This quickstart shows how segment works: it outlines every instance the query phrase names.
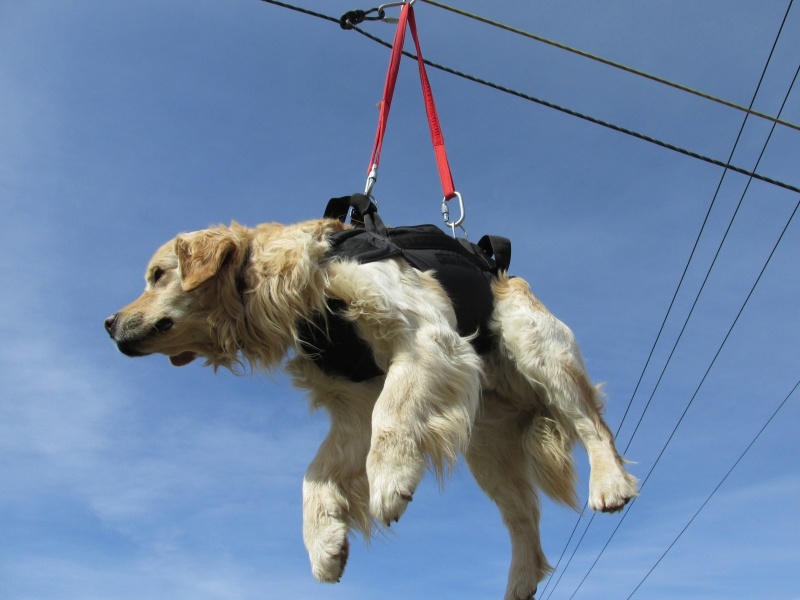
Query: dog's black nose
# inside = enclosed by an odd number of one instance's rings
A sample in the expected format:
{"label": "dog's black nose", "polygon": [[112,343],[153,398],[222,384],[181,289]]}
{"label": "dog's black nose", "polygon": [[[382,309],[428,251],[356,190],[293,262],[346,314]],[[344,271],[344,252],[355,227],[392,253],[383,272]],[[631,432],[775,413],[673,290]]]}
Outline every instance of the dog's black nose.
{"label": "dog's black nose", "polygon": [[118,314],[114,314],[105,319],[104,324],[105,328],[111,337],[113,338],[116,324],[118,319]]}

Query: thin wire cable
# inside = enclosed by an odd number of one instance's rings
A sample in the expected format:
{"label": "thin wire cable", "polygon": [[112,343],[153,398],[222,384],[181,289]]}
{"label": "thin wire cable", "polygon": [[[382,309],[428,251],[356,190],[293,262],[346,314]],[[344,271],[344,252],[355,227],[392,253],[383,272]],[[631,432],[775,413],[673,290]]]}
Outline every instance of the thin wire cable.
{"label": "thin wire cable", "polygon": [[[626,408],[615,435],[618,436],[627,417],[665,327],[696,251],[728,170],[724,170],[721,176],[703,222],[659,330]],[[681,338],[700,296],[733,221],[746,194],[750,181],[747,185],[732,216],[725,234],[720,243],[713,261],[706,274],[703,284],[697,294],[678,337],[675,342],[660,375],[623,453],[626,454],[647,411],[669,363]],[[759,92],[793,1],[788,6],[750,102],[750,107],[754,104]],[[593,515],[559,576],[548,598],[552,595],[572,562],[593,520]],[[582,510],[556,564],[556,569],[560,564],[583,516]],[[729,163],[737,148],[749,116],[745,115],[728,159]],[[783,110],[797,78],[797,71],[780,108],[779,115]],[[774,129],[774,124],[762,150],[762,156]],[[546,591],[553,579],[549,577],[542,593]]]}
{"label": "thin wire cable", "polygon": [[[787,221],[757,277],[726,334],[688,403],[655,461],[640,486],[641,491],[644,487],[666,451],[703,385],[721,353],[732,332],[739,320],[777,249],[800,207],[800,202],[798,202]],[[570,598],[574,597],[585,581],[603,554],[630,510],[634,503],[633,500],[606,543]]]}
{"label": "thin wire cable", "polygon": [[259,0],[261,1],[307,15],[312,16],[336,23],[340,25],[340,20],[331,16],[293,5],[275,0]]}
{"label": "thin wire cable", "polygon": [[[737,215],[742,205],[752,180],[748,180],[716,251],[711,263],[707,270],[700,288],[697,293],[677,338],[661,371],[655,386],[648,400],[630,437],[623,454],[627,452],[637,432],[659,386],[666,370],[680,341],[719,256]],[[727,171],[723,171],[719,182],[704,221],[682,275],[666,316],[665,317],[653,348],[654,350],[685,277],[712,209],[716,201]],[[754,103],[764,79],[792,2],[790,2],[776,37],[750,104]],[[800,72],[800,66],[798,66],[779,110],[779,115],[783,112]],[[758,167],[775,130],[775,124],[773,124],[755,165],[754,170]],[[745,116],[731,152],[731,158],[736,151],[749,116]]]}
{"label": "thin wire cable", "polygon": [[[769,178],[748,170],[704,156],[638,133],[571,110],[517,91],[458,71],[429,60],[423,60],[428,66],[539,104],[637,138],[709,163],[800,194],[800,188]],[[644,486],[660,460],[722,350],[773,255],[800,206],[798,203],[771,252],[757,279],[691,399],[653,466],[641,485]],[[260,0],[265,2],[337,23],[339,20],[329,16],[274,0]],[[608,546],[624,520],[636,499],[634,499],[587,573],[571,596],[575,596]],[[384,46],[391,47],[389,43],[356,27],[354,29],[366,37]],[[744,111],[768,119],[775,123],[797,128],[791,124],[753,111]],[[579,546],[591,523],[591,519],[576,547]],[[418,60],[414,54],[403,51],[405,56]],[[556,584],[550,595],[555,591]]]}
{"label": "thin wire cable", "polygon": [[[715,488],[674,540],[640,582],[626,600],[630,599],[663,559],[699,514],[747,453],[766,428],[785,404],[800,384],[799,380],[786,397],[776,409],[761,429]],[[572,594],[570,600],[575,596],[621,526],[637,499],[634,498],[616,526],[587,573]],[[642,484],[642,488],[655,467],[655,464]],[[591,524],[591,521],[582,535],[581,542]],[[556,584],[548,597],[548,600],[554,592],[558,584]]]}
{"label": "thin wire cable", "polygon": [[[749,180],[740,198],[735,211],[730,220],[724,235],[720,242],[713,260],[707,271],[703,282],[700,289],[695,297],[694,302],[685,320],[682,328],[675,342],[653,390],[642,413],[635,429],[623,453],[624,455],[628,450],[648,408],[660,384],[677,346],[681,339],[704,288],[723,246],[737,214],[747,193],[752,180]],[[765,270],[784,234],[800,205],[799,201],[786,224],[761,271],[757,279],[735,319],[712,362],[681,417],[673,430],[661,452],[639,488],[642,489],[652,473],[681,423],[685,415],[695,398],[704,381],[737,321]],[[614,530],[587,573],[581,581],[572,596],[574,596],[580,588],[596,564],[615,535],[634,503],[632,501],[626,512]],[[779,115],[784,110],[800,72],[800,66],[799,66],[790,84],[781,106]],[[775,124],[773,124],[756,163],[756,169],[762,159],[773,134],[775,130]],[[773,55],[771,51],[766,63],[754,95],[754,100]],[[573,557],[576,553],[586,533],[584,530],[584,534],[575,547],[565,570],[571,562]],[[786,19],[784,18],[773,45],[774,50]],[[559,576],[559,579],[551,592],[551,596],[561,579]],[[718,193],[722,182],[722,178],[717,188]],[[747,119],[745,115],[742,130]],[[791,8],[791,1],[788,6]]]}
{"label": "thin wire cable", "polygon": [[[566,564],[563,570],[560,572],[555,584],[547,597],[547,600],[553,595],[576,554],[577,549],[582,543],[597,513],[592,512],[585,528]],[[542,598],[544,598],[544,594],[553,578],[551,576],[542,592]],[[583,514],[583,513],[579,517],[573,530],[573,535],[577,527]],[[564,551],[562,554],[559,558],[556,568],[564,556]],[[569,545],[569,542],[572,538],[572,534],[564,549],[565,552]]]}
{"label": "thin wire cable", "polygon": [[800,125],[794,124],[752,109],[752,105],[746,108],[733,102],[722,99],[701,91],[688,87],[622,64],[543,37],[466,11],[431,0],[421,0],[425,3],[477,21],[557,48],[626,72],[682,91],[766,120],[800,131]]}
{"label": "thin wire cable", "polygon": [[[800,187],[774,179],[746,169],[703,155],[637,132],[558,105],[518,91],[468,74],[432,61],[428,59],[423,59],[424,63],[432,68],[442,71],[496,90],[561,112],[653,144],[716,166],[726,168],[737,173],[751,177],[761,181],[800,194]],[[259,0],[262,2],[276,5],[339,24],[339,20],[333,17],[298,7],[276,0]],[[391,43],[369,33],[357,26],[351,29],[367,38],[386,47],[391,48]],[[416,55],[407,51],[403,51],[404,56],[417,60]]]}
{"label": "thin wire cable", "polygon": [[[687,261],[658,332],[624,413],[615,435],[618,436],[627,417],[630,409],[658,344],[679,292],[682,287],[689,268],[693,260],[700,241],[728,171],[724,169],[700,228]],[[790,10],[793,0],[790,1],[782,21],[749,104],[752,109],[759,92]],[[735,140],[727,162],[732,160],[742,136],[749,117],[745,115]],[[783,110],[788,96],[788,92],[779,111],[779,115]],[[794,79],[788,88],[790,93],[794,83]]]}
{"label": "thin wire cable", "polygon": [[[545,106],[566,114],[607,128],[696,159],[721,167],[800,194],[800,187],[795,186],[719,160],[682,148],[661,140],[561,106],[513,89],[462,72],[434,62],[428,59],[423,59],[424,63],[432,68],[442,71],[516,97]],[[370,39],[387,47],[391,47],[390,43],[355,26],[353,30]],[[415,54],[403,50],[403,55],[418,60]],[[268,3],[274,0],[261,0]]]}
{"label": "thin wire cable", "polygon": [[[707,377],[713,367],[743,312],[774,254],[795,216],[800,205],[798,202],[770,253],[757,278],[713,358],[668,439],[650,470],[640,486],[640,490],[643,489],[671,442],[689,410]],[[576,595],[602,556],[627,516],[635,502],[636,498],[631,502],[628,509],[623,515],[608,540],[571,596],[570,600]]]}
{"label": "thin wire cable", "polygon": [[[569,565],[574,554],[570,556],[570,558],[562,571],[559,571],[559,567],[572,540],[576,532],[581,521],[586,513],[586,510],[588,506],[588,501],[586,501],[578,516],[576,522],[554,567],[543,588],[540,593],[540,597],[544,599],[544,595],[552,582],[553,582],[553,573],[560,573],[556,585],[557,585]],[[593,512],[586,527],[586,528],[578,543],[579,544],[585,534],[593,519],[594,515]]]}
{"label": "thin wire cable", "polygon": [[799,379],[792,389],[774,411],[727,472],[675,538],[629,595],[626,600],[630,600],[644,583],[682,536],[732,473],[784,406],[800,385]]}

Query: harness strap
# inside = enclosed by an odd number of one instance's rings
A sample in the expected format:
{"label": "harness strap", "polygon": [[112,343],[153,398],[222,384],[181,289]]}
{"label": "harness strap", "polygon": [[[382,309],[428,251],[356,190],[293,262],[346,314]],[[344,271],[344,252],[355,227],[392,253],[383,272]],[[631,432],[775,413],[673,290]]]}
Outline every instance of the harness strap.
{"label": "harness strap", "polygon": [[[324,217],[345,222],[349,211],[352,227],[330,235],[329,261],[344,258],[364,264],[401,256],[413,267],[422,271],[432,271],[450,299],[456,316],[458,334],[470,337],[470,342],[479,355],[488,352],[494,343],[489,324],[494,301],[490,283],[500,272],[508,269],[511,253],[510,240],[497,236],[484,236],[478,244],[472,244],[468,240],[451,238],[434,224],[386,228],[378,215],[376,205],[363,193],[350,196],[331,198],[325,210]],[[360,337],[354,325],[346,316],[347,305],[340,300],[328,299],[328,311],[314,315],[310,322],[299,323],[299,337],[301,350],[326,373],[353,381],[363,381],[379,376],[384,372],[375,362],[371,349]]]}
{"label": "harness strap", "polygon": [[[387,228],[379,217],[376,205],[366,195],[357,193],[350,196],[339,197],[330,199],[326,207],[323,217],[345,222],[351,208],[350,221],[355,230],[364,229],[377,238],[384,239],[392,245],[402,242],[401,247],[408,250],[446,250],[462,254],[484,270],[494,273],[509,270],[511,257],[511,241],[504,236],[486,235],[476,244],[462,238],[455,239],[443,236],[441,230],[433,225],[410,227]],[[349,230],[333,236],[340,240],[352,238],[357,231]]]}
{"label": "harness strap", "polygon": [[444,140],[431,88],[426,71],[419,42],[412,3],[406,2],[402,7],[395,35],[381,103],[376,137],[368,169],[370,179],[376,173],[379,165],[382,146],[400,63],[405,37],[406,26],[409,27],[415,45],[425,107],[433,146],[445,200],[457,197],[444,144]]}

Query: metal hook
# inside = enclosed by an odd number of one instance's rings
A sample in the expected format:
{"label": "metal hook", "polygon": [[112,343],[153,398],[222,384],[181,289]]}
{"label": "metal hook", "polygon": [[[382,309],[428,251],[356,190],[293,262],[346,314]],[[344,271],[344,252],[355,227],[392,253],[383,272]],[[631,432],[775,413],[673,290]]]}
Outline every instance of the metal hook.
{"label": "metal hook", "polygon": [[441,206],[441,210],[444,222],[449,228],[450,226],[454,239],[456,236],[455,228],[460,226],[466,237],[467,233],[466,230],[462,225],[465,219],[466,214],[462,196],[459,192],[455,191],[455,196],[458,200],[460,215],[455,221],[450,222],[450,213],[448,203],[447,205],[448,199],[444,198]]}
{"label": "metal hook", "polygon": [[371,198],[373,188],[377,180],[377,172],[378,168],[377,164],[373,164],[367,178],[364,195]]}
{"label": "metal hook", "polygon": [[[382,14],[386,8],[390,8],[407,5],[412,6],[417,0],[403,0],[403,1],[387,3],[379,6],[378,11]],[[396,18],[383,16],[382,20],[387,23],[397,23],[398,19]]]}
{"label": "metal hook", "polygon": [[404,4],[413,5],[417,0],[401,0],[403,1],[391,2],[379,6],[378,11],[384,10],[387,8],[391,8],[406,5]]}

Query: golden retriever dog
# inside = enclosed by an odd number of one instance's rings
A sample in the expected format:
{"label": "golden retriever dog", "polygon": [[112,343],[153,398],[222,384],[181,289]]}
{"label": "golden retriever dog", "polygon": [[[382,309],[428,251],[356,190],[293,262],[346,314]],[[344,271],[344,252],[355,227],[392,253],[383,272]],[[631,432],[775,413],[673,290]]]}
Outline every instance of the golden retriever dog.
{"label": "golden retriever dog", "polygon": [[[591,469],[588,504],[594,511],[617,512],[637,493],[637,480],[627,472],[601,413],[601,396],[588,376],[572,332],[538,301],[525,281],[500,272],[491,281],[490,347],[478,353],[470,336],[458,333],[454,306],[434,272],[413,268],[401,255],[368,263],[330,255],[330,237],[351,227],[333,219],[319,219],[292,225],[264,224],[252,229],[235,223],[177,236],[158,250],[147,267],[145,291],[139,298],[105,321],[105,327],[124,355],[142,356],[161,352],[177,367],[199,358],[215,368],[287,369],[295,385],[307,391],[312,407],[327,410],[331,427],[303,480],[303,535],[314,577],[323,582],[339,582],[348,556],[348,534],[354,530],[366,537],[403,516],[427,467],[443,478],[462,454],[481,488],[498,506],[511,538],[512,554],[505,600],[530,599],[550,569],[540,544],[538,489],[558,502],[577,508],[572,445],[578,440],[587,451]],[[355,331],[377,369],[373,376],[352,379],[324,370],[304,337],[310,329],[325,330],[335,313],[337,319]]]}

